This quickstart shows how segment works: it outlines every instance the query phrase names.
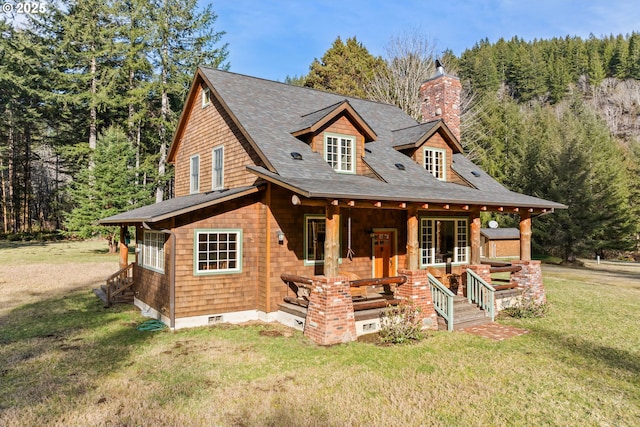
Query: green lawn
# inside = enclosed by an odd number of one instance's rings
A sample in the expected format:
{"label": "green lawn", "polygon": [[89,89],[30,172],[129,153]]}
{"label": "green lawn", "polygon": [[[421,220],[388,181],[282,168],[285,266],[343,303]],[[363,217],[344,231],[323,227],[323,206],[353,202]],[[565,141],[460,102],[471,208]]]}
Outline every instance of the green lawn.
{"label": "green lawn", "polygon": [[544,272],[550,311],[546,318],[522,320],[503,319],[499,321],[528,329],[531,333],[499,343],[460,332],[437,332],[415,345],[382,347],[361,342],[325,348],[314,345],[300,334],[278,325],[216,326],[172,332],[140,332],[135,327],[144,320],[133,307],[121,306],[104,309],[89,289],[75,290],[0,312],[0,405],[0,425],[169,425],[270,426],[525,426],[551,425],[568,426],[640,426],[640,277],[635,273],[598,272],[554,266]]}

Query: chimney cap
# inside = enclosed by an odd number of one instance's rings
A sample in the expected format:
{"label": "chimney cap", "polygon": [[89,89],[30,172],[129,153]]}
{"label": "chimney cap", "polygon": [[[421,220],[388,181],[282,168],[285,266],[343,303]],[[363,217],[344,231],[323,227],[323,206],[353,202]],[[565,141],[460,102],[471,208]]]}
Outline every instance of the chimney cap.
{"label": "chimney cap", "polygon": [[445,72],[444,67],[438,58],[435,61],[436,72],[436,76],[445,75]]}

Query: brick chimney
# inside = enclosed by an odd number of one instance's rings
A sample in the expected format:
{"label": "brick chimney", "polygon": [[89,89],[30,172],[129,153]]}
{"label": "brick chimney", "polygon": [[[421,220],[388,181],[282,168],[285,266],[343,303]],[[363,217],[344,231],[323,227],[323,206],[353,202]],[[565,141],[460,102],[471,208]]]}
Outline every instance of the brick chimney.
{"label": "brick chimney", "polygon": [[443,67],[440,62],[436,60],[436,75],[423,83],[420,88],[422,121],[426,122],[438,119],[442,119],[459,141],[460,139],[460,104],[461,84],[459,78],[452,76],[446,74]]}

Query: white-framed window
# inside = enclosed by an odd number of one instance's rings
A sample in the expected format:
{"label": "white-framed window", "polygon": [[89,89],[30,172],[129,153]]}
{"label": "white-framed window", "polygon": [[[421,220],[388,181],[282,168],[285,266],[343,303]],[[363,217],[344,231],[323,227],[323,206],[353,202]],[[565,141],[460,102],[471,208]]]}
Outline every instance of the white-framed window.
{"label": "white-framed window", "polygon": [[324,138],[324,147],[325,159],[332,168],[338,172],[347,173],[356,173],[355,154],[355,150],[356,142],[355,137],[337,134],[325,133]]}
{"label": "white-framed window", "polygon": [[145,268],[153,270],[164,274],[164,258],[165,260],[164,252],[165,234],[161,232],[145,230],[142,242],[141,255],[141,260],[140,264]]}
{"label": "white-framed window", "polygon": [[210,88],[206,86],[202,86],[202,107],[204,108],[211,104],[211,99]]}
{"label": "white-framed window", "polygon": [[194,275],[230,273],[238,273],[242,271],[242,229],[196,229],[194,239],[195,243],[194,252]]}
{"label": "white-framed window", "polygon": [[199,193],[199,187],[200,165],[200,155],[195,155],[190,158],[190,193],[193,194]]}
{"label": "white-framed window", "polygon": [[305,237],[304,241],[305,251],[305,265],[312,265],[324,263],[325,255],[326,219],[324,215],[305,215]]}
{"label": "white-framed window", "polygon": [[424,165],[425,169],[429,172],[435,177],[440,180],[446,180],[446,151],[443,149],[424,147]]}
{"label": "white-framed window", "polygon": [[212,151],[212,190],[219,190],[224,188],[224,146],[220,145],[221,146],[214,147]]}
{"label": "white-framed window", "polygon": [[453,263],[467,263],[469,254],[468,239],[468,222],[467,218],[421,218],[420,234],[421,254],[421,265],[424,266],[447,263],[449,260]]}

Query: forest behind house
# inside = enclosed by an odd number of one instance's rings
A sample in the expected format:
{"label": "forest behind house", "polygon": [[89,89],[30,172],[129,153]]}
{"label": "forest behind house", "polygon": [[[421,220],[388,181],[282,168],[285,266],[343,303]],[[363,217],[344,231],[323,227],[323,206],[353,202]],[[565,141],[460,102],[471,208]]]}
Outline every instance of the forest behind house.
{"label": "forest behind house", "polygon": [[[50,235],[86,238],[101,235],[115,248],[115,230],[95,225],[99,218],[172,197],[172,173],[165,156],[197,64],[231,70],[223,32],[215,27],[216,15],[210,8],[199,10],[195,0],[64,1],[46,14],[35,14],[18,27],[0,18],[0,176],[1,230],[8,239],[25,239]],[[287,78],[286,82],[395,104],[420,121],[418,85],[433,75],[436,56],[442,60],[448,73],[458,75],[463,84],[462,142],[470,158],[511,190],[564,203],[570,208],[534,219],[534,253],[555,255],[571,261],[577,256],[621,257],[639,253],[640,217],[640,33],[583,38],[569,36],[547,40],[483,40],[457,57],[449,50],[441,51],[426,37],[411,33],[390,39],[384,57],[374,57],[355,37],[334,42],[321,59],[314,60],[305,76]],[[485,216],[482,221],[498,220],[503,227],[515,224],[516,216]]]}

